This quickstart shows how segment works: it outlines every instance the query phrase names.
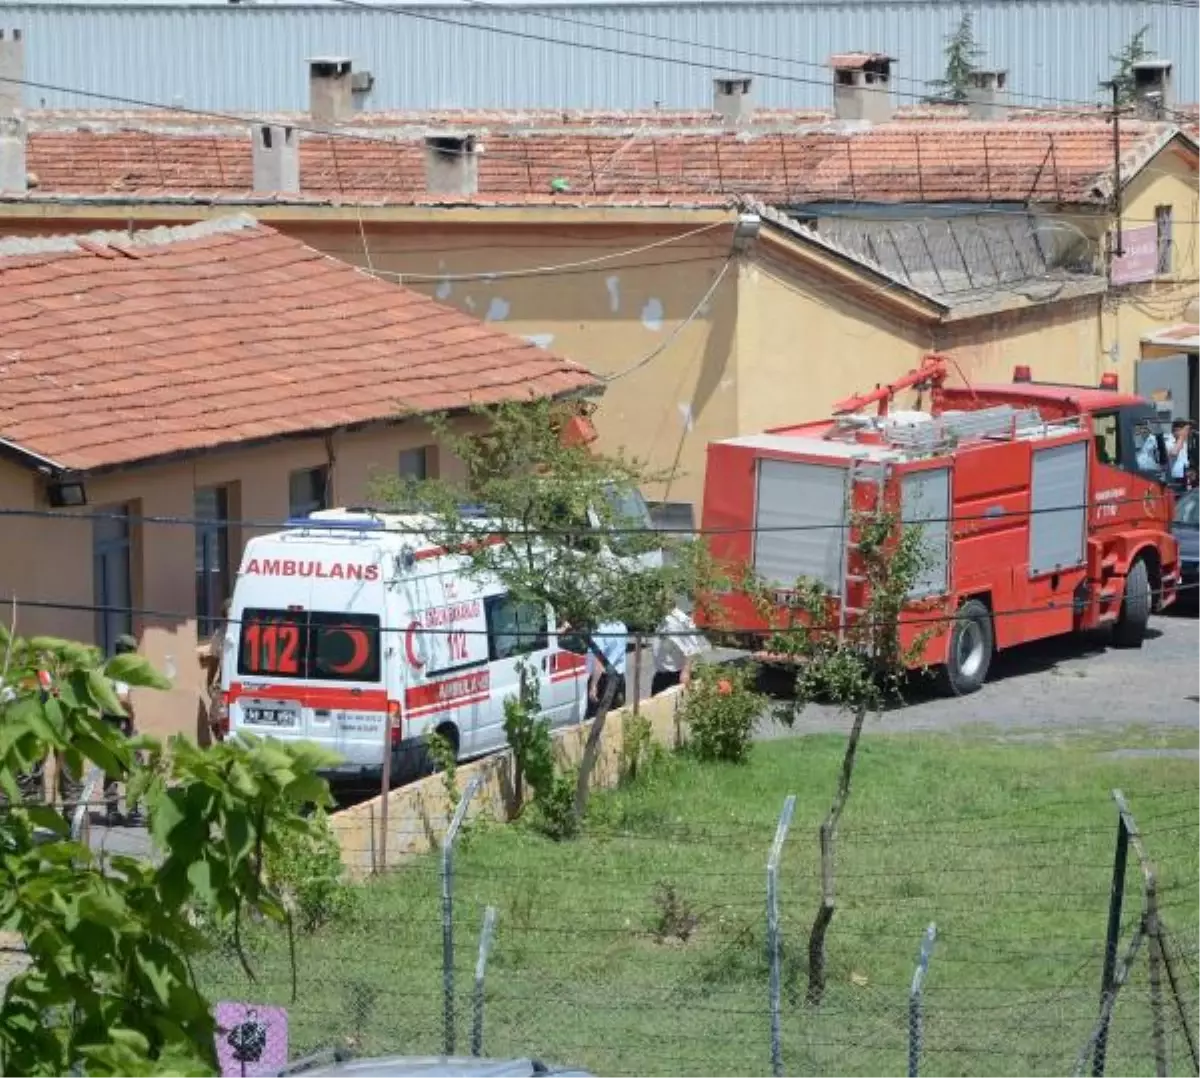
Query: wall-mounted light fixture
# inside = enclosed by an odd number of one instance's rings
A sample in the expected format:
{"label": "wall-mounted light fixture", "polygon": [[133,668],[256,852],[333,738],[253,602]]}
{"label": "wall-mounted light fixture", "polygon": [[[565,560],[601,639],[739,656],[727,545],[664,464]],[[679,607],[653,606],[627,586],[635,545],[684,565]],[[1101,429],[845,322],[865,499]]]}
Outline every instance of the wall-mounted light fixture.
{"label": "wall-mounted light fixture", "polygon": [[49,482],[47,490],[49,504],[53,508],[73,508],[87,506],[87,500],[86,488],[82,479],[60,479]]}

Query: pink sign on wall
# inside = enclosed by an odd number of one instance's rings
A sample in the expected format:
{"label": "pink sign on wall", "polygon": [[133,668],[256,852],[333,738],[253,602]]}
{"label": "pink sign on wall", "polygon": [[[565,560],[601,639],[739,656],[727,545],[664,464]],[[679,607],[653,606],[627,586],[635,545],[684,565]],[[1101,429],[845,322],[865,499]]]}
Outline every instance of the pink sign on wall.
{"label": "pink sign on wall", "polygon": [[288,1023],[286,1009],[235,1002],[223,1002],[216,1005],[215,1013],[217,1054],[223,1078],[258,1078],[276,1073],[288,1062]]}
{"label": "pink sign on wall", "polygon": [[[1123,252],[1120,257],[1114,256],[1111,263],[1111,284],[1124,285],[1152,280],[1157,275],[1158,263],[1158,229],[1156,225],[1122,229],[1122,244]],[[1112,237],[1115,243],[1115,231]]]}

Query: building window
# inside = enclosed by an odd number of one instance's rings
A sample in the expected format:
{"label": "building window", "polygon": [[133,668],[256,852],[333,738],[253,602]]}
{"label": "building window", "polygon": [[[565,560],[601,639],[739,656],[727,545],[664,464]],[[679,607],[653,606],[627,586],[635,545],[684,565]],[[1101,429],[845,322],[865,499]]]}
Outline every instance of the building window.
{"label": "building window", "polygon": [[118,637],[132,633],[132,590],[130,512],[128,505],[98,509],[92,525],[94,603],[95,607],[95,643],[108,655],[113,655]]}
{"label": "building window", "polygon": [[411,481],[424,481],[434,477],[435,448],[431,446],[425,446],[413,449],[402,450],[399,455],[399,475],[402,480]]}
{"label": "building window", "polygon": [[199,637],[207,637],[214,631],[220,619],[222,606],[230,593],[228,520],[229,516],[229,492],[227,487],[217,486],[197,489],[194,496],[194,505],[196,552],[196,609]]}
{"label": "building window", "polygon": [[1160,205],[1155,208],[1155,218],[1157,238],[1157,274],[1162,275],[1169,275],[1172,271],[1173,233],[1172,207],[1168,205]]}
{"label": "building window", "polygon": [[324,466],[292,472],[289,477],[289,516],[294,517],[305,517],[314,512],[329,508],[329,467]]}

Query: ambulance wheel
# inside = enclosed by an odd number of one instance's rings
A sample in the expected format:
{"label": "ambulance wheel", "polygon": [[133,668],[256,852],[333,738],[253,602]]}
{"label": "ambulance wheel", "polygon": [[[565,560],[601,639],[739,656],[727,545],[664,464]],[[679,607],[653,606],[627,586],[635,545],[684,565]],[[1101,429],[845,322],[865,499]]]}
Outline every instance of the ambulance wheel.
{"label": "ambulance wheel", "polygon": [[1146,562],[1140,557],[1132,566],[1127,576],[1119,618],[1113,628],[1112,643],[1119,648],[1141,648],[1145,637],[1152,606],[1152,596]]}
{"label": "ambulance wheel", "polygon": [[947,660],[941,672],[941,680],[944,690],[955,696],[967,695],[978,690],[986,680],[994,649],[994,636],[991,613],[985,604],[975,598],[964,603],[957,612],[950,638]]}

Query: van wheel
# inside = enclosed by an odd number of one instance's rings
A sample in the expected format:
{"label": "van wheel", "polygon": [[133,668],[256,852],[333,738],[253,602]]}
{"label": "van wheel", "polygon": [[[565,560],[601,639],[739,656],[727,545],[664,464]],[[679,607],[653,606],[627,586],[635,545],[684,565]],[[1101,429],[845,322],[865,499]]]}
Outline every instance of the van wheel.
{"label": "van wheel", "polygon": [[967,695],[978,690],[986,680],[994,649],[994,634],[991,613],[985,604],[975,598],[963,603],[956,615],[950,639],[947,660],[940,673],[940,679],[944,690],[951,695],[958,696]]}
{"label": "van wheel", "polygon": [[1119,618],[1113,628],[1113,645],[1120,648],[1141,648],[1145,637],[1152,605],[1152,596],[1146,562],[1140,557],[1132,566],[1127,576]]}

